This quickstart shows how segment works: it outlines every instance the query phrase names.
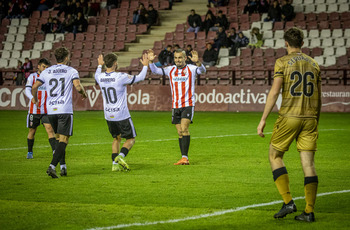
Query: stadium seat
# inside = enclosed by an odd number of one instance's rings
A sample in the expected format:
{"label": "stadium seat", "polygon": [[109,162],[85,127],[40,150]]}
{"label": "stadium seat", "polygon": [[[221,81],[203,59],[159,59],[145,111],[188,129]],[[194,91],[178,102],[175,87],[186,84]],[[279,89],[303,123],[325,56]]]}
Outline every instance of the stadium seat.
{"label": "stadium seat", "polygon": [[18,27],[13,26],[9,26],[8,29],[8,33],[11,34],[17,34],[17,29]]}
{"label": "stadium seat", "polygon": [[43,47],[44,50],[51,50],[52,48],[52,43],[50,42],[44,42]]}
{"label": "stadium seat", "polygon": [[252,52],[250,48],[241,48],[241,52],[240,56],[244,58],[249,57],[253,56],[252,55]]}
{"label": "stadium seat", "polygon": [[310,56],[311,51],[310,50],[308,47],[303,47],[302,50],[303,53],[309,56]]}
{"label": "stadium seat", "polygon": [[277,48],[281,48],[285,47],[285,43],[284,39],[276,39],[275,46]]}
{"label": "stadium seat", "polygon": [[275,40],[273,39],[266,39],[264,42],[264,46],[269,47],[274,47],[274,44]]}
{"label": "stadium seat", "polygon": [[275,53],[277,59],[278,58],[285,56],[287,54],[287,50],[284,48],[279,48],[277,49],[276,50],[276,55]]}
{"label": "stadium seat", "polygon": [[207,35],[207,40],[214,40],[216,36],[216,32],[214,31],[209,31]]}
{"label": "stadium seat", "polygon": [[227,57],[223,57],[219,59],[219,64],[216,66],[221,67],[228,66],[230,63],[229,58]]}
{"label": "stadium seat", "polygon": [[342,29],[341,22],[339,21],[332,21],[330,25],[330,28],[334,30],[335,29]]}
{"label": "stadium seat", "polygon": [[287,23],[286,21],[285,28],[283,29],[287,30],[293,27],[295,27],[295,25],[293,21],[288,21]]}
{"label": "stadium seat", "polygon": [[316,47],[320,47],[321,45],[321,40],[317,38],[313,38],[315,39],[311,39],[311,42],[309,46],[312,48]]}
{"label": "stadium seat", "polygon": [[323,53],[323,49],[319,47],[315,47],[317,48],[313,48],[311,51],[311,57],[321,56]]}
{"label": "stadium seat", "polygon": [[13,48],[13,50],[22,50],[23,48],[23,44],[20,42],[15,42]]}
{"label": "stadium seat", "polygon": [[260,22],[254,22],[251,24],[251,28],[254,28],[255,27],[259,29],[262,29],[262,23]]}
{"label": "stadium seat", "polygon": [[327,56],[325,59],[324,66],[326,67],[331,66],[336,64],[336,58],[333,56]]}
{"label": "stadium seat", "polygon": [[84,41],[85,37],[84,33],[77,33],[75,39],[77,41]]}
{"label": "stadium seat", "polygon": [[2,53],[2,57],[1,55],[2,59],[10,59],[11,57],[11,52],[8,50],[3,50]]}
{"label": "stadium seat", "polygon": [[29,50],[23,50],[21,54],[21,58],[23,59],[26,58],[30,58],[31,56],[31,51]]}
{"label": "stadium seat", "polygon": [[345,55],[346,55],[346,48],[344,47],[337,47],[336,49],[335,56],[338,57]]}
{"label": "stadium seat", "polygon": [[333,56],[335,54],[334,49],[333,47],[328,47],[324,49],[324,55],[327,56]]}
{"label": "stadium seat", "polygon": [[328,19],[328,14],[325,12],[321,12],[323,13],[319,13],[317,16],[317,20],[320,21],[327,21]]}
{"label": "stadium seat", "polygon": [[0,61],[0,68],[7,68],[8,66],[8,59],[1,58]]}
{"label": "stadium seat", "polygon": [[266,49],[265,49],[264,53],[264,57],[268,58],[269,57],[274,57],[275,54],[275,50],[270,48]]}
{"label": "stadium seat", "polygon": [[10,59],[9,61],[8,68],[16,68],[18,64],[18,60],[16,59]]}
{"label": "stadium seat", "polygon": [[110,16],[108,19],[108,25],[112,25],[111,26],[113,25],[115,27],[117,23],[118,19],[116,16],[112,17]]}
{"label": "stadium seat", "polygon": [[18,29],[18,33],[21,34],[26,34],[27,32],[27,27],[25,26],[19,26]]}
{"label": "stadium seat", "polygon": [[256,57],[262,57],[263,55],[263,49],[256,48],[255,50],[254,48],[253,56]]}
{"label": "stadium seat", "polygon": [[333,46],[333,39],[331,38],[324,38],[322,41],[322,46],[325,47],[329,47]]}
{"label": "stadium seat", "polygon": [[327,12],[327,6],[324,4],[319,4],[317,5],[316,6],[316,11],[315,12],[319,13],[323,12]]}
{"label": "stadium seat", "polygon": [[102,37],[103,36],[97,36],[96,39],[97,42],[101,42],[105,40],[103,39],[106,39],[106,42],[113,42],[117,39],[116,38],[114,33],[108,33],[107,35]]}
{"label": "stadium seat", "polygon": [[311,4],[312,5],[305,5],[304,12],[306,13],[310,13],[315,12],[315,5]]}
{"label": "stadium seat", "polygon": [[321,31],[320,37],[323,38],[327,38],[331,37],[331,30],[329,29],[325,29]]}
{"label": "stadium seat", "polygon": [[50,34],[46,34],[45,39],[47,41],[51,42],[55,40],[55,34],[54,34],[48,33]]}
{"label": "stadium seat", "polygon": [[91,42],[95,40],[95,38],[94,33],[86,33],[85,37],[85,41],[87,42]]}
{"label": "stadium seat", "polygon": [[328,4],[328,7],[327,11],[330,12],[337,12],[338,10],[338,4]]}
{"label": "stadium seat", "polygon": [[308,36],[308,38],[319,38],[320,37],[319,30],[318,30],[312,29],[314,30],[310,30]]}
{"label": "stadium seat", "polygon": [[40,57],[40,51],[38,50],[33,50],[31,54],[31,59],[41,58]]}
{"label": "stadium seat", "polygon": [[264,31],[263,38],[264,39],[269,39],[273,38],[273,31],[269,30],[270,31]]}
{"label": "stadium seat", "polygon": [[184,26],[183,24],[177,24],[176,27],[175,31],[176,33],[181,32],[183,33],[185,31]]}
{"label": "stadium seat", "polygon": [[272,30],[273,26],[273,23],[271,22],[263,22],[262,25],[262,30],[265,31]]}
{"label": "stadium seat", "polygon": [[[274,39],[283,39],[284,33],[284,31],[282,30],[276,30],[274,33]],[[265,33],[264,34],[265,36]]]}
{"label": "stadium seat", "polygon": [[343,37],[343,30],[341,29],[334,29],[332,33],[332,37],[334,38],[338,38]]}
{"label": "stadium seat", "polygon": [[314,30],[318,29],[318,22],[316,21],[308,21],[307,28],[309,30]]}
{"label": "stadium seat", "polygon": [[275,22],[273,28],[273,30],[283,30],[284,28],[284,22]]}
{"label": "stadium seat", "polygon": [[334,46],[339,47],[345,47],[345,41],[343,37],[339,38],[336,38],[334,41]]}
{"label": "stadium seat", "polygon": [[317,65],[323,66],[324,64],[324,57],[322,56],[316,56],[315,58],[314,56],[314,60],[319,64]]}
{"label": "stadium seat", "polygon": [[322,30],[325,29],[329,29],[329,22],[327,21],[320,21],[318,27],[318,29]]}
{"label": "stadium seat", "polygon": [[195,38],[195,33],[193,32],[187,32],[186,35],[186,40],[194,40]]}
{"label": "stadium seat", "polygon": [[35,42],[34,45],[33,49],[36,50],[42,50],[43,48],[43,43],[41,42]]}
{"label": "stadium seat", "polygon": [[87,50],[92,50],[93,48],[93,42],[91,41],[86,41],[84,44],[84,52]]}
{"label": "stadium seat", "polygon": [[305,20],[305,16],[304,13],[299,12],[295,14],[295,16],[294,21],[298,22],[303,21]]}

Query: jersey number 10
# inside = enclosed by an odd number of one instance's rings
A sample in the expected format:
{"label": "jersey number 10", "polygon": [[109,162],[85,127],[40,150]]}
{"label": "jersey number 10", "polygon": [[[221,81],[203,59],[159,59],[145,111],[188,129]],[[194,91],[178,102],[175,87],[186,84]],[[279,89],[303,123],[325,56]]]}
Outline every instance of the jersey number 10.
{"label": "jersey number 10", "polygon": [[105,87],[102,87],[102,89],[104,93],[107,105],[108,104],[115,104],[117,101],[117,94],[115,88],[111,87],[110,87],[106,89]]}

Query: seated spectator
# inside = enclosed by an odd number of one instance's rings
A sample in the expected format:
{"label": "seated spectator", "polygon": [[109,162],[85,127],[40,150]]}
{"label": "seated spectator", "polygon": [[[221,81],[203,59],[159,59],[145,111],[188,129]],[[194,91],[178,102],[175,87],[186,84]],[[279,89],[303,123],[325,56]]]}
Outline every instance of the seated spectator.
{"label": "seated spectator", "polygon": [[216,64],[218,58],[218,54],[216,50],[212,48],[212,44],[211,43],[207,43],[206,47],[208,48],[204,51],[203,58],[203,62],[202,62],[204,66],[212,66],[216,65]]}
{"label": "seated spectator", "polygon": [[21,71],[19,72],[17,72],[14,80],[16,81],[16,86],[18,86],[23,85],[24,77],[24,72],[23,65],[22,61],[18,60],[17,70]]}
{"label": "seated spectator", "polygon": [[214,38],[214,43],[213,48],[217,49],[219,51],[222,46],[226,46],[227,42],[227,36],[223,28],[224,27],[219,27],[219,30],[217,32],[215,40]]}
{"label": "seated spectator", "polygon": [[263,33],[260,33],[260,32],[259,28],[255,27],[253,27],[251,32],[250,35],[250,44],[249,42],[248,47],[253,48],[253,49],[256,48],[260,48],[262,46],[263,42]]}
{"label": "seated spectator", "polygon": [[78,15],[79,12],[82,13],[83,17],[84,15],[84,10],[80,2],[81,1],[76,1],[75,5],[75,9],[73,13],[74,15]]}
{"label": "seated spectator", "polygon": [[239,36],[238,37],[238,33],[236,33],[236,29],[234,28],[230,28],[232,29],[228,32],[227,37],[227,47],[231,47],[231,49],[232,49],[234,45],[238,40]]}
{"label": "seated spectator", "polygon": [[269,8],[269,4],[267,0],[258,0],[258,13],[260,14],[267,13]]}
{"label": "seated spectator", "polygon": [[235,43],[233,47],[230,51],[229,55],[232,56],[236,56],[239,48],[246,47],[249,43],[249,39],[241,32],[238,33],[238,38],[236,43]]}
{"label": "seated spectator", "polygon": [[133,19],[132,24],[144,24],[146,23],[146,19],[145,15],[147,14],[147,10],[145,8],[143,3],[139,3],[138,9],[133,12]]}
{"label": "seated spectator", "polygon": [[248,14],[257,13],[258,11],[258,0],[248,0],[248,1],[247,5],[245,5],[243,13],[245,14],[250,13]]}
{"label": "seated spectator", "polygon": [[206,36],[208,33],[209,29],[215,25],[216,18],[212,12],[211,10],[208,10],[206,14],[205,19],[202,24],[202,28],[200,28],[206,32]]}
{"label": "seated spectator", "polygon": [[33,65],[31,61],[30,61],[28,57],[26,58],[25,59],[25,63],[23,65],[24,75],[25,79],[23,80],[25,80],[24,84],[26,84],[26,82],[30,74],[33,69]]}
{"label": "seated spectator", "polygon": [[11,1],[8,2],[8,7],[7,18],[9,19],[16,18],[20,18],[21,16],[21,8],[20,10],[19,5],[18,3],[14,3]]}
{"label": "seated spectator", "polygon": [[41,30],[42,32],[46,34],[47,33],[51,33],[51,30],[53,22],[53,18],[51,17],[49,17],[47,23],[43,24],[42,23]]}
{"label": "seated spectator", "polygon": [[286,22],[288,21],[292,21],[294,18],[295,17],[294,8],[290,3],[288,0],[284,0],[282,1],[281,16],[282,20]]}
{"label": "seated spectator", "polygon": [[112,8],[113,9],[117,8],[119,4],[119,0],[107,0],[106,8],[109,12]]}
{"label": "seated spectator", "polygon": [[158,14],[157,10],[154,9],[152,4],[150,4],[148,8],[148,10],[145,16],[147,20],[147,25],[148,23],[147,29],[150,29],[152,25],[156,24],[158,19]]}
{"label": "seated spectator", "polygon": [[89,1],[87,5],[87,7],[84,13],[84,15],[89,17],[90,16],[97,16],[97,15],[100,11],[100,4],[95,2],[97,1],[96,0],[92,0],[91,2]]}
{"label": "seated spectator", "polygon": [[225,32],[226,28],[227,30],[229,25],[226,15],[223,14],[222,10],[219,10],[218,12],[218,16],[216,17],[214,27],[210,28],[210,31],[218,31],[220,26],[221,27],[222,27]]}
{"label": "seated spectator", "polygon": [[277,21],[281,21],[281,9],[277,0],[274,0],[273,3],[273,5],[270,5],[268,12],[268,14],[267,18],[264,19],[265,22],[270,21],[276,22]]}
{"label": "seated spectator", "polygon": [[188,57],[192,57],[192,53],[191,53],[193,50],[191,45],[189,45],[191,44],[187,45],[186,50],[185,50],[187,58],[186,60],[186,64],[196,64],[194,63],[193,63],[191,59]]}
{"label": "seated spectator", "polygon": [[162,50],[158,56],[158,62],[154,64],[157,66],[160,67],[160,66],[171,65],[173,64],[173,57],[172,46],[170,45],[168,45],[166,49]]}
{"label": "seated spectator", "polygon": [[74,22],[73,31],[74,34],[79,33],[86,32],[88,24],[87,20],[84,18],[82,13],[80,12],[78,12],[78,15]]}
{"label": "seated spectator", "polygon": [[51,31],[49,32],[54,33],[62,33],[62,27],[61,23],[57,18],[53,18],[53,22],[51,26]]}
{"label": "seated spectator", "polygon": [[200,29],[202,23],[201,16],[197,14],[196,14],[194,9],[192,9],[187,21],[189,25],[187,32],[195,32],[196,35]]}
{"label": "seated spectator", "polygon": [[62,23],[62,32],[64,33],[69,32],[73,32],[73,28],[75,20],[74,19],[71,14],[67,14],[63,22]]}

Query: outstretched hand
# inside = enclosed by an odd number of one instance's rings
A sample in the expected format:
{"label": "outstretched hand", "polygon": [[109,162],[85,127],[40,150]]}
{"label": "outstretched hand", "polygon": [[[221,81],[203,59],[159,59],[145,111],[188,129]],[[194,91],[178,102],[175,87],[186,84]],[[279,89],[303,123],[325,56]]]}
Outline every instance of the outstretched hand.
{"label": "outstretched hand", "polygon": [[104,63],[103,56],[101,53],[98,58],[98,65],[102,65],[103,67]]}
{"label": "outstretched hand", "polygon": [[141,57],[140,61],[144,66],[148,66],[149,62],[149,58],[147,53],[145,53],[142,55],[142,59]]}
{"label": "outstretched hand", "polygon": [[153,62],[156,57],[156,55],[155,55],[153,50],[151,49],[149,49],[148,52],[147,51],[149,61]]}
{"label": "outstretched hand", "polygon": [[193,63],[197,63],[199,61],[198,52],[193,50],[192,52],[191,50],[192,58],[190,55],[189,57]]}

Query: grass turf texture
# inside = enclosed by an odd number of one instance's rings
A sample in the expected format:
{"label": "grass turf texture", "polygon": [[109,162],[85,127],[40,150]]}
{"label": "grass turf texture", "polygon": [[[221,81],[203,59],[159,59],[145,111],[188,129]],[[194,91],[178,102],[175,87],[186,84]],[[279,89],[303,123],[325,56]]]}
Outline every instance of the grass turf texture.
{"label": "grass turf texture", "polygon": [[[176,128],[171,124],[171,112],[132,112],[132,117],[138,134],[136,143],[126,159],[131,168],[131,172],[111,172],[111,139],[102,111],[74,112],[74,133],[67,148],[68,177],[56,179],[47,176],[45,172],[52,158],[46,132],[43,127],[38,127],[34,147],[34,159],[26,160],[26,111],[0,111],[1,126],[0,147],[0,229],[80,229],[177,219],[255,204],[281,200],[280,204],[254,208],[213,217],[187,221],[146,226],[132,226],[127,229],[309,229],[312,224],[312,229],[350,229],[350,193],[334,194],[317,198],[315,211],[316,223],[297,223],[293,217],[304,209],[305,203],[303,199],[296,201],[298,212],[276,221],[273,216],[281,207],[282,201],[274,184],[268,161],[268,147],[271,134],[267,134],[264,139],[254,134],[262,113],[237,113],[195,112],[194,122],[191,126],[190,166],[173,166],[181,157],[179,150]],[[322,193],[350,189],[350,141],[350,113],[323,113],[321,117],[316,166],[320,182],[318,192]],[[304,196],[303,184],[304,180],[298,153],[294,143],[284,157],[291,183],[291,190],[293,197]],[[271,132],[278,114],[271,114],[264,132]]]}

